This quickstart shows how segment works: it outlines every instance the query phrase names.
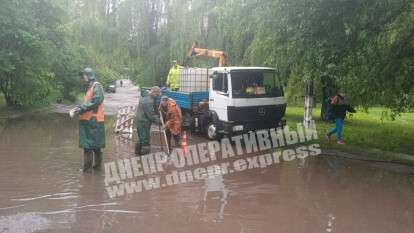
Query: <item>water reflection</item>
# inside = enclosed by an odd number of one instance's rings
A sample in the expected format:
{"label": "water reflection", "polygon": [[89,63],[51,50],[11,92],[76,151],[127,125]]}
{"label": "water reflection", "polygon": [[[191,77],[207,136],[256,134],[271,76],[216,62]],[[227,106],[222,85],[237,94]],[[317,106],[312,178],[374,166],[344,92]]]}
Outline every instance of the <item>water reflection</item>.
{"label": "water reflection", "polygon": [[[223,175],[223,171],[221,170],[220,166],[216,165],[217,166],[210,167],[210,169],[214,169],[214,171],[208,171],[208,174],[212,174],[212,176],[204,180],[204,188],[203,186],[204,193],[201,200],[202,200],[200,213],[203,217],[203,221],[222,221],[224,218],[224,213],[225,207],[228,203],[227,199],[229,194],[229,190],[225,187]],[[208,214],[211,213],[211,216]]]}

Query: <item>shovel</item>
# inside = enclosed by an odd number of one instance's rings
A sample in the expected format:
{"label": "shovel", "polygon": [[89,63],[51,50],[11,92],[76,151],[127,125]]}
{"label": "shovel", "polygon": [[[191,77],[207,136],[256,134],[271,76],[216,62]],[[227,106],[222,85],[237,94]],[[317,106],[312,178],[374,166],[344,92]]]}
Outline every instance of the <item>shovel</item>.
{"label": "shovel", "polygon": [[[167,137],[166,134],[165,129],[161,128],[161,124],[159,127],[159,131],[160,131],[162,135],[160,135],[160,140],[162,151],[163,149],[163,141],[162,143],[161,138],[163,138],[166,146],[167,154],[169,155],[170,153],[168,145]],[[160,112],[162,111],[159,111],[161,123],[164,126],[165,125],[162,113]]]}

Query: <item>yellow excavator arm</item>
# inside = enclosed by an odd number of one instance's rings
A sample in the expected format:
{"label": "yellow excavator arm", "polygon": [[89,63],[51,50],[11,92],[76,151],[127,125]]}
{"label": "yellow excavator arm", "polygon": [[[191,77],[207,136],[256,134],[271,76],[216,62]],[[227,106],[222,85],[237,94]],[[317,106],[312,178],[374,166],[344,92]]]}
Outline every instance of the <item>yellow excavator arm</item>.
{"label": "yellow excavator arm", "polygon": [[209,58],[213,58],[218,59],[219,63],[218,66],[221,67],[222,67],[226,65],[226,56],[224,52],[216,50],[211,50],[200,48],[197,47],[197,42],[194,42],[191,49],[190,50],[187,55],[188,60],[189,59],[191,59],[194,57]]}

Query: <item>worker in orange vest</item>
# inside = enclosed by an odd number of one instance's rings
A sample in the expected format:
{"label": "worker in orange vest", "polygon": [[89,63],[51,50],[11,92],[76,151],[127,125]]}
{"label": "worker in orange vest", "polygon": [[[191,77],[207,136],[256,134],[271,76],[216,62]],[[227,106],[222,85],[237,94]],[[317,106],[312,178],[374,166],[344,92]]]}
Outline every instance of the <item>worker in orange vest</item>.
{"label": "worker in orange vest", "polygon": [[[104,115],[104,108],[103,104],[104,98],[104,93],[102,85],[96,81],[95,72],[90,68],[86,68],[82,73],[83,81],[86,91],[83,104],[76,107],[69,112],[69,113],[72,118],[75,114],[79,114],[79,118],[80,122],[79,127],[79,147],[84,149],[84,161],[83,172],[90,172],[92,168],[96,170],[101,170],[102,154],[101,148],[105,148],[105,138]],[[93,160],[95,161],[93,166]]]}
{"label": "worker in orange vest", "polygon": [[180,108],[173,99],[169,98],[166,96],[162,96],[161,99],[159,109],[158,109],[160,113],[161,113],[164,120],[164,126],[163,126],[166,130],[167,141],[170,152],[172,149],[171,140],[171,136],[174,140],[176,148],[180,145],[180,139],[182,124],[182,113]]}

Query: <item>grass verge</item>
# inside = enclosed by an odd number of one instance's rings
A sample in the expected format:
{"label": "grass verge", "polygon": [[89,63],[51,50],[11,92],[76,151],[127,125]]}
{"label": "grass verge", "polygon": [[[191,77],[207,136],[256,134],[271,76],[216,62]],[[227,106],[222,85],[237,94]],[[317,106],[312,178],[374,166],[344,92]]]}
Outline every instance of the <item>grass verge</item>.
{"label": "grass verge", "polygon": [[[412,143],[414,138],[414,113],[405,113],[393,120],[384,117],[385,108],[375,107],[366,112],[359,110],[357,113],[347,117],[344,128],[344,139],[347,145],[337,145],[333,139],[330,143],[325,138],[325,133],[335,125],[332,123],[325,123],[319,119],[319,108],[315,108],[313,114],[316,120],[316,124],[321,145],[324,150],[338,152],[343,152],[353,154],[362,158],[370,158],[374,160],[379,160],[404,163],[414,165],[414,143]],[[296,128],[296,123],[303,122],[303,107],[287,106],[286,118],[290,127]],[[333,135],[332,139],[336,138]]]}

